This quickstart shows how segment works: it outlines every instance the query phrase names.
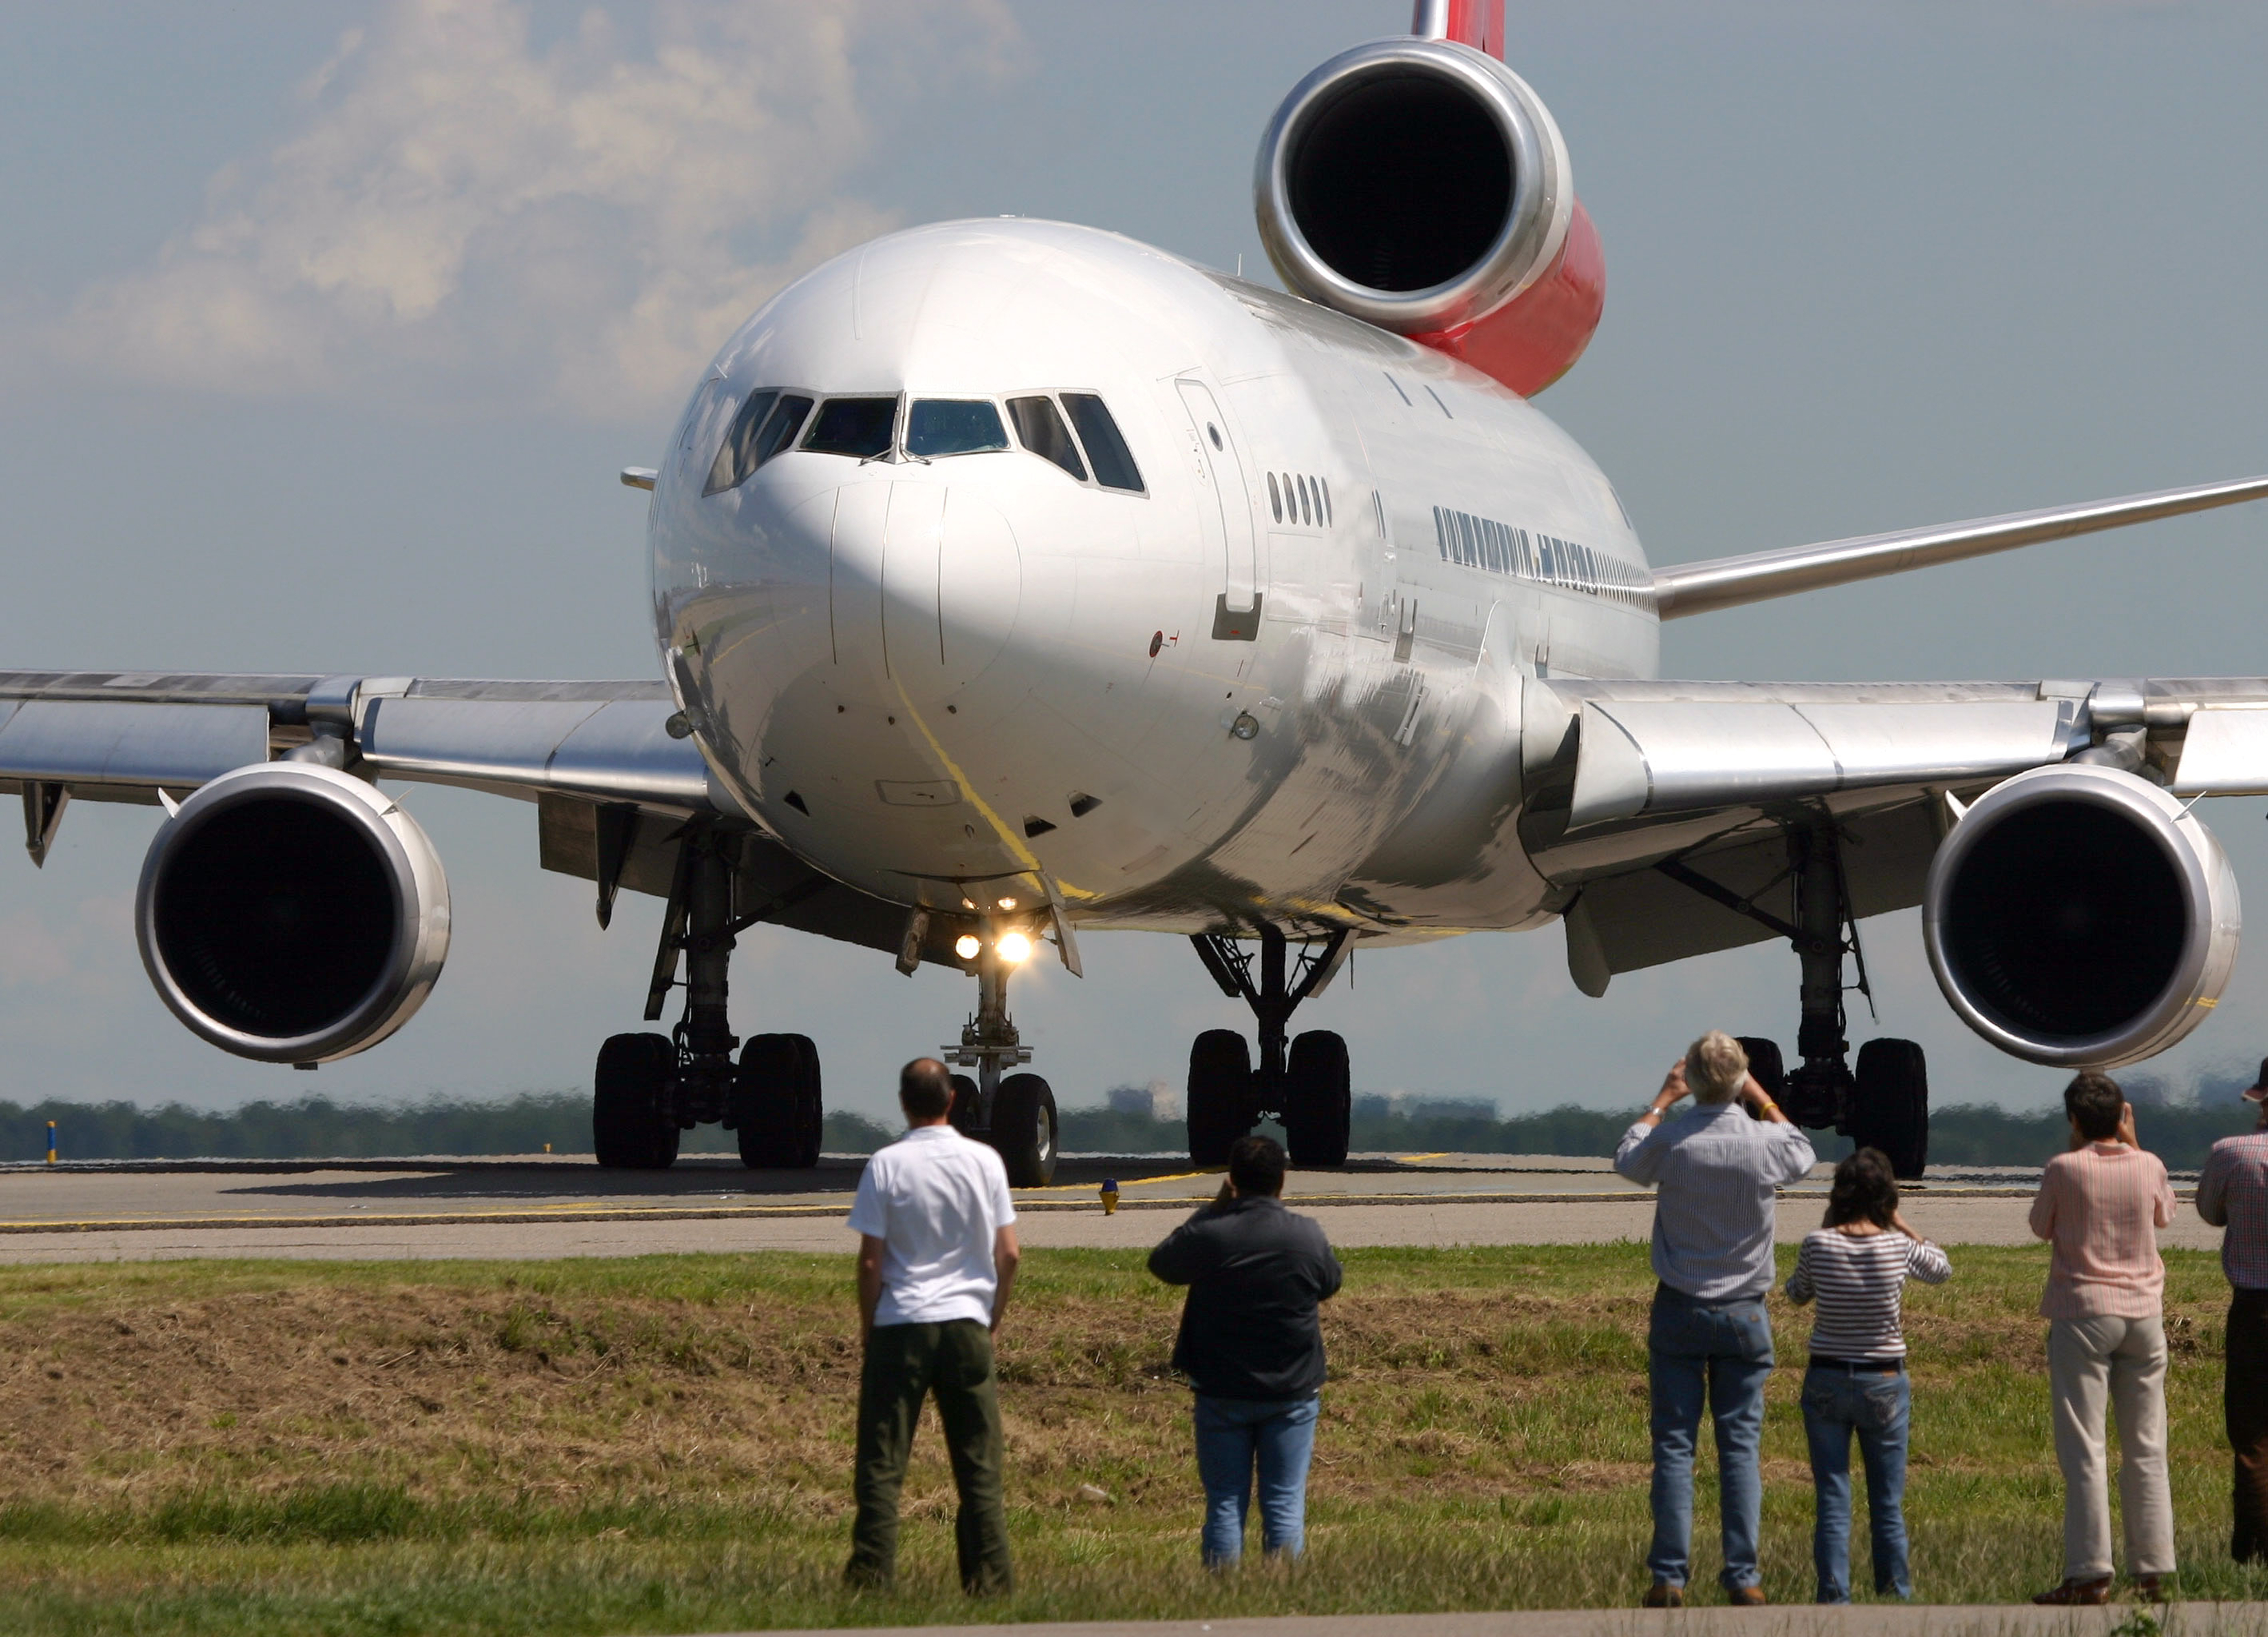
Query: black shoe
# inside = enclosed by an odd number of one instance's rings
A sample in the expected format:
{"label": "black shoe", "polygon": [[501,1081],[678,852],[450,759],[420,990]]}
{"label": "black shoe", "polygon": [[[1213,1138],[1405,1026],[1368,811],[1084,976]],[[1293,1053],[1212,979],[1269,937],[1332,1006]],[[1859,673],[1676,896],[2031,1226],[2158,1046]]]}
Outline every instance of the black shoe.
{"label": "black shoe", "polygon": [[2108,1603],[2112,1586],[2112,1576],[2083,1580],[2066,1579],[2055,1588],[2034,1596],[2032,1603],[2041,1605],[2100,1605]]}

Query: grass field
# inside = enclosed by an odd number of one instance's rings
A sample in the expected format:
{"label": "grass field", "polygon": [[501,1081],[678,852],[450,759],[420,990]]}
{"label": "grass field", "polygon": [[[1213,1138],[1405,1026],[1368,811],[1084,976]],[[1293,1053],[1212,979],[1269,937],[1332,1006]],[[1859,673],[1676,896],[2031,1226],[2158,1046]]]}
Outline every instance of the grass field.
{"label": "grass field", "polygon": [[[968,1606],[953,1584],[950,1485],[927,1427],[909,1492],[900,1589],[886,1598],[841,1592],[856,1352],[846,1259],[780,1255],[484,1265],[182,1263],[0,1270],[0,1632],[662,1632],[770,1626],[1619,1604],[1638,1596],[1646,1532],[1643,1320],[1651,1284],[1642,1246],[1351,1252],[1345,1292],[1326,1311],[1331,1360],[1304,1564],[1210,1579],[1195,1566],[1198,1503],[1182,1390],[1165,1373],[1178,1301],[1125,1252],[1033,1252],[1001,1351],[1012,1530],[1021,1589],[1005,1605]],[[1956,1250],[1954,1282],[1911,1298],[1916,1402],[1911,1510],[1917,1592],[1927,1601],[2013,1601],[2056,1578],[2060,1515],[2036,1305],[2043,1252]],[[2268,1582],[2227,1560],[2228,1466],[2219,1421],[2221,1280],[2212,1257],[2177,1251],[2169,1258],[2175,1481],[2185,1595],[2258,1597]],[[1767,1427],[1766,1587],[1776,1602],[1808,1597],[1810,1494],[1792,1368],[1774,1376]],[[1702,1472],[1696,1584],[1713,1599],[1713,1471]],[[1800,1360],[1802,1320],[1780,1312],[1782,1358]]]}

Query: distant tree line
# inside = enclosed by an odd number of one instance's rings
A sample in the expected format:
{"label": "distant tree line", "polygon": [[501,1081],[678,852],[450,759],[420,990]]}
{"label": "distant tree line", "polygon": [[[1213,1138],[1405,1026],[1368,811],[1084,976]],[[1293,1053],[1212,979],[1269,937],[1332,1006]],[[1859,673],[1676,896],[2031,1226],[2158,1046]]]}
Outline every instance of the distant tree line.
{"label": "distant tree line", "polygon": [[[341,1102],[314,1095],[287,1102],[261,1100],[218,1112],[173,1103],[151,1109],[124,1102],[0,1103],[0,1160],[44,1160],[50,1119],[63,1159],[297,1159],[510,1154],[589,1152],[591,1115],[586,1094],[531,1093],[491,1102],[443,1100],[389,1106]],[[1569,1107],[1506,1118],[1482,1102],[1415,1102],[1398,1106],[1380,1096],[1356,1098],[1350,1147],[1359,1152],[1593,1155],[1610,1154],[1631,1114]],[[2057,1109],[2017,1113],[1990,1106],[1956,1105],[1933,1112],[1930,1154],[1933,1165],[2036,1165],[2064,1148],[2067,1128]],[[2195,1169],[2216,1138],[2250,1129],[2254,1110],[2224,1088],[2202,1104],[2154,1103],[2138,1094],[2142,1140],[2175,1169]],[[1070,1152],[1147,1154],[1186,1153],[1186,1125],[1142,1111],[1105,1107],[1064,1110],[1059,1146]],[[868,1154],[896,1136],[897,1127],[851,1111],[828,1114],[822,1146],[833,1153]],[[685,1153],[732,1153],[733,1134],[708,1125],[686,1133]],[[1830,1133],[1814,1133],[1822,1158],[1840,1158],[1850,1143]]]}

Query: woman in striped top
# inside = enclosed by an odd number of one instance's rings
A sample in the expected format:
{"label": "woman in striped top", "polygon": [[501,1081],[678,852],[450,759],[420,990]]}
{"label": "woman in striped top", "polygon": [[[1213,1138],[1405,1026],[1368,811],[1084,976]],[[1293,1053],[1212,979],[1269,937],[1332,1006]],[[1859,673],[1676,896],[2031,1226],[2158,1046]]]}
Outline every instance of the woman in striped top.
{"label": "woman in striped top", "polygon": [[1914,1234],[1903,1219],[1889,1161],[1875,1148],[1861,1148],[1841,1162],[1835,1174],[1823,1227],[1806,1237],[1785,1292],[1793,1302],[1817,1302],[1801,1401],[1815,1491],[1815,1559],[1819,1604],[1849,1603],[1850,1442],[1857,1434],[1866,1472],[1876,1591],[1904,1599],[1911,1596],[1903,1507],[1911,1402],[1901,1319],[1903,1283],[1910,1277],[1935,1285],[1951,1273],[1945,1253]]}

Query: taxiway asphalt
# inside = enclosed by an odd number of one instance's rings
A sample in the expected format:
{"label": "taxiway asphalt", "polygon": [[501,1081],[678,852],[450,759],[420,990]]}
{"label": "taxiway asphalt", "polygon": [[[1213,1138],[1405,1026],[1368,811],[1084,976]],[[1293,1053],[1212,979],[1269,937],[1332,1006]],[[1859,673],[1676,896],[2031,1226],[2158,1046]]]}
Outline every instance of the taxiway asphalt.
{"label": "taxiway asphalt", "polygon": [[[752,1172],[721,1156],[690,1156],[666,1172],[602,1172],[585,1155],[539,1155],[489,1159],[98,1162],[0,1167],[0,1264],[230,1256],[361,1259],[465,1257],[514,1259],[756,1250],[846,1251],[844,1219],[863,1161],[829,1155],[814,1172]],[[1344,1170],[1292,1174],[1286,1203],[1318,1213],[1334,1243],[1347,1246],[1445,1246],[1644,1240],[1651,1232],[1652,1195],[1616,1177],[1604,1159],[1495,1155],[1357,1155]],[[1175,1158],[1066,1157],[1051,1188],[1017,1191],[1022,1240],[1033,1246],[1147,1247],[1219,1188],[1219,1172],[1193,1171]],[[1908,1188],[1906,1211],[1917,1228],[1945,1243],[2029,1243],[2025,1218],[2036,1170],[1955,1168]],[[1828,1178],[1824,1166],[1782,1198],[1780,1237],[1793,1241],[1815,1224]],[[2220,1235],[2196,1217],[2184,1205],[2163,1243],[2214,1249]],[[1118,1208],[1106,1213],[1099,1194],[1106,1178],[1118,1184]]]}

